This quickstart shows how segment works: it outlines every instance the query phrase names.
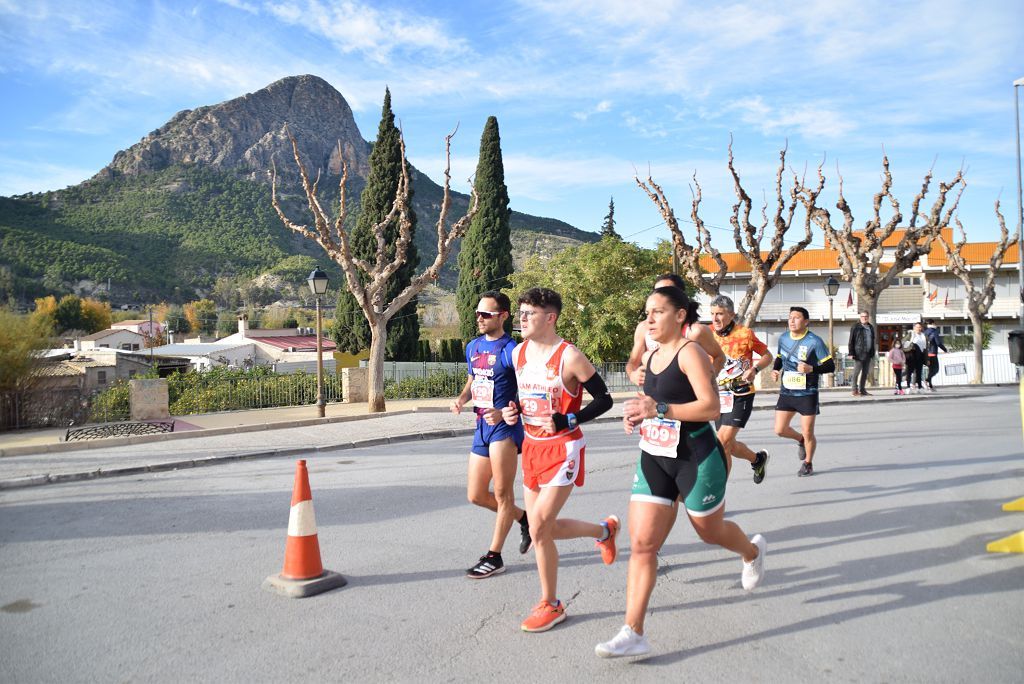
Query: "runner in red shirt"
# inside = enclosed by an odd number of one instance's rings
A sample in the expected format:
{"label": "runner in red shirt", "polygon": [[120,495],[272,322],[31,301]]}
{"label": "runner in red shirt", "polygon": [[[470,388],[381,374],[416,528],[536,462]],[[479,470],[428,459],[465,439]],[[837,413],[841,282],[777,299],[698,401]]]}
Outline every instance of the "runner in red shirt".
{"label": "runner in red shirt", "polygon": [[[585,355],[558,335],[555,326],[562,307],[560,294],[545,288],[533,288],[523,293],[518,301],[523,341],[513,352],[518,385],[519,405],[511,403],[503,411],[503,418],[511,425],[522,419],[525,431],[522,453],[524,496],[541,584],[541,600],[520,627],[526,632],[546,631],[565,619],[565,607],[557,598],[558,553],[554,540],[595,537],[605,564],[612,564],[616,556],[615,542],[620,520],[612,514],[599,524],[557,517],[575,486],[582,486],[584,481],[585,440],[579,426],[607,411],[613,403],[605,383]],[[585,387],[594,399],[582,408],[582,391]]]}

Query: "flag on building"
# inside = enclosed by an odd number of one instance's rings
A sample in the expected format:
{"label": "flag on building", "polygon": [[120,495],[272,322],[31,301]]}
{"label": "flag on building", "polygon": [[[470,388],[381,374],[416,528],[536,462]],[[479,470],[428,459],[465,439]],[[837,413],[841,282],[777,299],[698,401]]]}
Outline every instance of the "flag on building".
{"label": "flag on building", "polygon": [[933,292],[931,292],[928,296],[928,300],[932,302],[936,300],[938,294],[939,288],[936,286]]}
{"label": "flag on building", "polygon": [[944,302],[944,306],[948,306],[949,304],[948,289],[946,289]]}
{"label": "flag on building", "polygon": [[853,306],[852,287],[848,294],[848,298],[846,306],[848,307],[852,307]]}

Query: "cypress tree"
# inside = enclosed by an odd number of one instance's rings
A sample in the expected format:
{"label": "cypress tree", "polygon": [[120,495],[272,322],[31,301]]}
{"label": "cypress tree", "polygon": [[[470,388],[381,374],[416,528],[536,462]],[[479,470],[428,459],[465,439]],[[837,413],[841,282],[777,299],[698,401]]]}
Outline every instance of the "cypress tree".
{"label": "cypress tree", "polygon": [[[360,212],[351,235],[352,251],[358,257],[373,262],[376,254],[376,237],[371,229],[391,211],[401,174],[401,156],[400,137],[391,107],[390,91],[386,88],[377,138],[369,158],[370,169],[365,187],[361,195]],[[339,297],[332,336],[341,350],[353,353],[369,347],[370,339],[369,326],[355,297],[345,288]],[[415,359],[419,349],[419,324],[417,312],[418,298],[414,298],[388,322],[385,357],[390,360]],[[390,301],[410,283],[419,261],[417,248],[412,242],[408,250],[406,262],[394,275],[386,293],[386,302]],[[385,228],[386,260],[394,258],[399,229],[396,220]],[[410,187],[410,219],[415,232],[416,216],[411,206],[412,192]]]}
{"label": "cypress tree", "polygon": [[481,139],[480,150],[474,188],[479,198],[479,208],[462,242],[458,260],[459,274],[457,290],[457,307],[460,319],[460,335],[464,341],[477,336],[475,313],[480,294],[485,291],[510,287],[508,276],[514,270],[510,237],[510,215],[508,194],[505,182],[498,124],[496,117],[492,116],[487,119]]}
{"label": "cypress tree", "polygon": [[615,230],[614,207],[614,202],[613,198],[610,198],[608,214],[606,216],[602,225],[601,232],[601,238],[610,237],[617,239],[621,239],[620,235]]}

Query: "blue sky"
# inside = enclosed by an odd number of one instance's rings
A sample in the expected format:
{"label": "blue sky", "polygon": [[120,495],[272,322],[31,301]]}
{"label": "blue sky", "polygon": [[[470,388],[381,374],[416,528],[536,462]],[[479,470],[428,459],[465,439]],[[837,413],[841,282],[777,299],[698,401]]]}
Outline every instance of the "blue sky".
{"label": "blue sky", "polygon": [[[810,173],[826,154],[826,206],[834,212],[837,161],[859,226],[868,218],[884,146],[905,213],[933,163],[936,181],[951,178],[963,164],[969,183],[959,212],[971,240],[995,239],[994,201],[1000,196],[1009,227],[1017,226],[1013,80],[1024,76],[1024,2],[898,2],[809,0],[801,3],[577,0],[475,2],[282,0],[114,1],[0,0],[0,196],[61,188],[87,178],[178,111],[238,97],[285,76],[310,73],[324,77],[348,99],[364,137],[375,135],[384,87],[389,85],[413,163],[437,181],[443,176],[443,135],[461,125],[453,147],[453,188],[467,190],[486,116],[498,116],[509,192],[514,210],[559,218],[587,230],[598,230],[613,195],[619,232],[645,246],[669,235],[656,210],[631,179],[635,170],[662,183],[679,218],[689,217],[691,176],[696,172],[704,193],[702,216],[710,226],[728,227],[734,195],[725,164],[730,134],[746,189],[756,201],[772,197],[779,150],[788,141],[790,168]],[[730,252],[731,231],[715,230],[716,245]]]}

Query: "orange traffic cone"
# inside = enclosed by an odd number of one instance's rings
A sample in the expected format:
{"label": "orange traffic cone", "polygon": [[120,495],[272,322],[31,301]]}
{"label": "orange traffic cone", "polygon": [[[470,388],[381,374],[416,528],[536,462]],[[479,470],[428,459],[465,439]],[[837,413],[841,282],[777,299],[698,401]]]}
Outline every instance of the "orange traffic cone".
{"label": "orange traffic cone", "polygon": [[297,465],[290,512],[283,570],[280,574],[268,577],[263,584],[264,588],[292,598],[306,597],[345,585],[348,581],[341,575],[323,568],[320,553],[313,505],[305,460],[298,460]]}

